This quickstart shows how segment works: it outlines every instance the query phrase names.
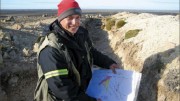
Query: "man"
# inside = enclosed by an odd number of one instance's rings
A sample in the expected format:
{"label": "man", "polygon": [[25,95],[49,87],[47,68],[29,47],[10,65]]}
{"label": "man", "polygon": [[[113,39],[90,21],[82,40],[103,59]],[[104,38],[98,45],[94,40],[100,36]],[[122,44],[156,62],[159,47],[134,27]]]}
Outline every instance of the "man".
{"label": "man", "polygon": [[118,66],[115,62],[95,49],[92,45],[91,41],[88,36],[88,31],[80,26],[81,16],[82,12],[77,2],[73,0],[62,0],[58,6],[58,18],[49,26],[50,33],[46,35],[46,37],[42,43],[39,50],[38,55],[38,74],[39,80],[35,92],[35,96],[34,100],[37,101],[101,101],[87,95],[85,92],[90,80],[92,76],[91,68],[93,64],[101,67],[113,69],[113,73]]}

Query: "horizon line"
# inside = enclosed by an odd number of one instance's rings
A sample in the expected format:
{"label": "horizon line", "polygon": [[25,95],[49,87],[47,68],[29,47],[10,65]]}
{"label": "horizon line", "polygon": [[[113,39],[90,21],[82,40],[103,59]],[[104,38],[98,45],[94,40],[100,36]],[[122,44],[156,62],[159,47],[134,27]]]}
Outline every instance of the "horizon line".
{"label": "horizon line", "polygon": [[[180,10],[176,10],[170,9],[171,10],[167,9],[169,10],[163,9],[109,9],[101,8],[97,9],[91,8],[84,8],[81,10],[143,10],[147,11],[145,10],[159,11],[178,11]],[[58,10],[56,9],[30,9],[32,8],[28,9],[18,9],[20,8],[16,9],[2,9],[2,7],[0,11],[3,10]]]}

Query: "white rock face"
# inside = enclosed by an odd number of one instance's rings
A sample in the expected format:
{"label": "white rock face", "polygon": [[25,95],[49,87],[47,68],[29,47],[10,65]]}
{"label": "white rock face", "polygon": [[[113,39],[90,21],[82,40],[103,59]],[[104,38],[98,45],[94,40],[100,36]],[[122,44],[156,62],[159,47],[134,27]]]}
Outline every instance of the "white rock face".
{"label": "white rock face", "polygon": [[[138,101],[178,101],[178,94],[180,94],[180,89],[178,80],[180,77],[178,73],[179,67],[179,52],[180,47],[179,42],[179,16],[167,15],[155,15],[146,13],[138,14],[127,13],[123,12],[112,16],[112,18],[119,19],[124,19],[127,23],[122,27],[118,29],[114,29],[108,32],[108,36],[110,40],[110,45],[116,55],[121,59],[124,69],[130,70],[134,70],[143,73],[142,82],[139,93]],[[124,38],[127,31],[136,29],[141,29],[137,36],[127,39]],[[172,75],[176,73],[178,75]]]}

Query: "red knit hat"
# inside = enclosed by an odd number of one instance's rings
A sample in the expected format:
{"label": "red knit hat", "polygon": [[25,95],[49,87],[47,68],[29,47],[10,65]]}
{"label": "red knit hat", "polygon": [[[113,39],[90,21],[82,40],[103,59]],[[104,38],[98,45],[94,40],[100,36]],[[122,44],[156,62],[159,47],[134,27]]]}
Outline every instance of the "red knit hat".
{"label": "red knit hat", "polygon": [[70,15],[77,14],[81,15],[82,13],[81,9],[78,4],[75,0],[62,0],[58,5],[58,15],[57,13],[58,17],[59,22],[60,21],[66,17]]}

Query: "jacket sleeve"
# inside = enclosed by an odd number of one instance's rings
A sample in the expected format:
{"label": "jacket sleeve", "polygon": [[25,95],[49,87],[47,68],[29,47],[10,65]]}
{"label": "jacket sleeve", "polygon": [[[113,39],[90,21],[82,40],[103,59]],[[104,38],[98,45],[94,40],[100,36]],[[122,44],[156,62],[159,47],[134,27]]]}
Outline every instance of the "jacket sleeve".
{"label": "jacket sleeve", "polygon": [[89,36],[87,37],[87,41],[90,46],[88,46],[92,48],[91,49],[90,51],[92,55],[93,59],[93,60],[94,65],[96,65],[103,68],[109,68],[111,64],[115,63],[116,65],[116,62],[112,60],[112,59],[107,56],[103,54],[95,48],[94,48],[91,40]]}
{"label": "jacket sleeve", "polygon": [[[82,91],[78,88],[80,87],[76,85],[69,76],[68,74],[66,75],[54,75],[51,77],[46,78],[48,85],[49,88],[51,92],[50,93],[54,95],[56,98],[65,100],[66,101],[95,101],[97,100],[87,95]],[[39,55],[39,59],[38,61],[41,66],[43,73],[46,74],[50,73],[50,72],[59,70],[59,71],[68,69],[67,68],[67,64],[65,60],[65,56],[64,58],[62,54],[61,54],[54,48],[48,46],[42,50]]]}
{"label": "jacket sleeve", "polygon": [[112,60],[112,59],[107,56],[103,54],[99,51],[93,47],[92,46],[91,52],[93,57],[93,61],[94,65],[96,65],[103,68],[108,68],[109,70],[110,64],[111,66],[114,62],[116,65],[116,62]]}

